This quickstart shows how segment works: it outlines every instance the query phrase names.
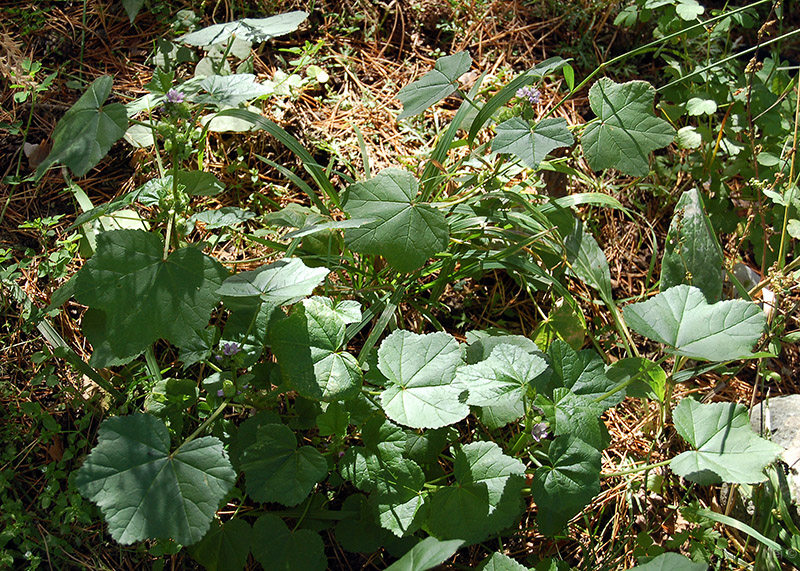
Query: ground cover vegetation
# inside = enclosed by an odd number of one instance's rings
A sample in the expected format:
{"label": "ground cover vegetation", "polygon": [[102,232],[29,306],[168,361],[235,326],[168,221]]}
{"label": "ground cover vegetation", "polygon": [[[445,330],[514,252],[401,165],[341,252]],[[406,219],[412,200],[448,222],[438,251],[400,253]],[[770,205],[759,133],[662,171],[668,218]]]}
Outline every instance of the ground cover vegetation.
{"label": "ground cover vegetation", "polygon": [[694,0],[559,3],[297,2],[55,1],[32,4],[2,3],[3,148],[2,249],[3,334],[0,565],[20,569],[504,569],[790,569],[800,565],[800,521],[788,485],[797,468],[784,463],[767,427],[750,428],[749,409],[771,396],[797,393],[799,195],[795,160],[800,109],[797,52],[800,24],[793,2],[702,5]]}

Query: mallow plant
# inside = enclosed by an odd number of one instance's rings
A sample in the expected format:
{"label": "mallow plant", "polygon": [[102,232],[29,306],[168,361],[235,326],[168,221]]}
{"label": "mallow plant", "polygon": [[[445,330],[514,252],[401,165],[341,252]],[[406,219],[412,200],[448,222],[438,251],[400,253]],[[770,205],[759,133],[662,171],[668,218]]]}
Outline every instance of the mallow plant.
{"label": "mallow plant", "polygon": [[[536,509],[536,529],[544,535],[558,535],[600,492],[602,453],[611,440],[602,415],[628,397],[657,401],[687,450],[659,464],[695,484],[758,484],[782,449],[751,431],[746,406],[673,399],[671,388],[701,372],[758,357],[767,319],[750,298],[722,300],[723,256],[697,190],[686,191],[678,205],[663,259],[660,292],[647,300],[622,306],[614,297],[606,255],[570,208],[584,203],[620,207],[610,196],[588,193],[543,201],[513,179],[523,169],[562,168],[548,157],[556,148],[576,149],[593,169],[615,169],[634,178],[649,175],[652,152],[673,143],[675,128],[654,113],[655,88],[643,81],[617,82],[601,76],[588,89],[589,104],[596,118],[577,126],[538,109],[537,86],[558,73],[575,94],[574,70],[560,57],[546,60],[495,91],[462,90],[458,79],[473,66],[467,51],[441,57],[430,71],[398,92],[402,118],[418,115],[457,91],[463,101],[418,173],[394,166],[386,169],[339,188],[301,143],[254,107],[275,93],[251,74],[229,72],[232,51],[294,30],[307,15],[298,13],[219,24],[176,39],[178,44],[201,47],[212,60],[184,82],[172,70],[156,69],[146,98],[126,106],[108,102],[112,78],[99,77],[56,126],[53,149],[36,176],[58,163],[83,176],[123,137],[156,150],[159,175],[132,193],[83,213],[75,223],[94,245],[83,267],[54,295],[53,308],[71,297],[86,307],[81,328],[94,350],[89,364],[100,369],[144,359],[152,382],[141,410],[102,421],[95,446],[75,476],[79,492],[99,506],[111,537],[121,544],[167,539],[184,548],[207,569],[242,569],[251,555],[267,569],[325,570],[327,541],[355,554],[380,552],[397,559],[389,569],[428,569],[448,559],[462,547],[490,541],[491,551],[512,535],[526,510]],[[614,360],[559,330],[533,339],[500,331],[468,331],[463,341],[440,329],[421,333],[399,327],[402,303],[436,304],[447,283],[500,268],[510,272],[528,291],[551,290],[573,309],[579,304],[566,285],[570,276],[592,287],[612,317],[623,356]],[[226,191],[216,176],[189,166],[202,163],[197,144],[219,125],[238,130],[266,130],[299,157],[308,177],[275,165],[308,196],[308,206],[267,215],[271,225],[297,229],[268,239],[243,228],[256,214],[236,208],[197,212],[198,198]],[[209,253],[211,240],[195,240],[196,222],[274,245],[269,263],[234,273]],[[661,568],[694,570],[699,564],[672,552],[651,563]],[[498,551],[480,564],[485,569],[525,568]],[[150,206],[154,215],[145,221],[130,206]],[[648,471],[656,465],[642,463],[624,472]],[[176,355],[183,369],[158,361]]]}

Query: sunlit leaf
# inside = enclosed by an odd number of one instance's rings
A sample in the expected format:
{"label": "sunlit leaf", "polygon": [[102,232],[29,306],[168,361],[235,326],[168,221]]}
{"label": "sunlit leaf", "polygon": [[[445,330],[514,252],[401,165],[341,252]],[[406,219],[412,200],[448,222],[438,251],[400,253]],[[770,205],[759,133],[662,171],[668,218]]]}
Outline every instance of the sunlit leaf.
{"label": "sunlit leaf", "polygon": [[647,301],[628,305],[622,311],[628,326],[640,334],[669,346],[676,354],[691,358],[712,361],[724,361],[747,357],[762,334],[766,321],[763,311],[754,303],[741,300],[728,300],[709,305],[701,291],[693,286],[679,285],[662,292]]}
{"label": "sunlit leaf", "polygon": [[655,116],[653,112],[654,88],[647,82],[635,81],[619,84],[607,78],[600,78],[589,91],[589,102],[598,119],[586,126],[581,142],[587,160],[594,170],[613,168],[633,176],[646,176],[649,171],[649,153],[670,144],[676,132],[668,122]]}
{"label": "sunlit leaf", "polygon": [[307,19],[309,13],[302,11],[294,11],[264,18],[247,18],[231,22],[213,25],[177,38],[180,42],[191,45],[200,46],[206,46],[226,42],[232,37],[255,43],[259,43],[293,32]]}
{"label": "sunlit leaf", "polygon": [[115,142],[123,137],[128,127],[127,113],[124,106],[118,103],[104,105],[111,92],[113,81],[110,76],[101,76],[90,85],[87,90],[59,121],[52,135],[52,149],[47,157],[38,167],[35,174],[37,181],[53,164],[63,164],[69,167],[74,175],[83,176],[107,154]]}
{"label": "sunlit leaf", "polygon": [[423,77],[401,89],[397,97],[403,104],[403,110],[397,118],[401,119],[418,114],[454,92],[458,86],[458,78],[469,70],[472,62],[468,52],[459,52],[452,55],[439,58],[434,65],[434,69],[427,73]]}
{"label": "sunlit leaf", "polygon": [[410,272],[420,267],[431,257],[446,248],[449,240],[449,229],[443,213],[426,203],[417,201],[418,182],[410,172],[395,168],[387,168],[371,179],[351,185],[348,189],[348,198],[344,207],[347,213],[356,218],[373,218],[372,222],[345,230],[346,245],[356,252],[381,255],[396,269],[403,272]]}
{"label": "sunlit leaf", "polygon": [[400,559],[387,568],[387,571],[425,571],[433,568],[442,563],[453,555],[464,542],[457,540],[441,541],[431,537],[427,537],[416,545]]}
{"label": "sunlit leaf", "polygon": [[453,383],[456,370],[463,362],[463,349],[453,337],[443,332],[421,335],[398,329],[383,341],[378,352],[378,367],[388,380],[387,388],[381,394],[381,403],[388,417],[400,424],[415,428],[438,428],[460,421],[469,414],[469,406],[459,398],[464,389]]}
{"label": "sunlit leaf", "polygon": [[723,482],[744,484],[761,482],[767,479],[763,469],[776,459],[783,449],[780,445],[761,438],[751,428],[746,406],[734,403],[722,403],[702,404],[685,397],[672,412],[676,430],[695,450],[682,453],[672,460],[670,467],[676,474],[703,485]]}

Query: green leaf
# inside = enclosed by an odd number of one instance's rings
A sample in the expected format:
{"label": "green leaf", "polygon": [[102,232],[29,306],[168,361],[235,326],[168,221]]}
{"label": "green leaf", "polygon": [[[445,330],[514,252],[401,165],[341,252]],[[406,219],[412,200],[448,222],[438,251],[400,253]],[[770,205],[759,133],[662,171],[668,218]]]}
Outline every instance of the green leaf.
{"label": "green leaf", "polygon": [[695,562],[683,555],[676,553],[663,553],[655,557],[645,564],[631,568],[631,571],[706,571],[708,568],[708,564],[704,562]]}
{"label": "green leaf", "polygon": [[132,24],[134,20],[144,4],[144,0],[122,0],[123,8],[124,6],[125,11],[129,18],[129,22]]}
{"label": "green leaf", "polygon": [[647,301],[628,305],[623,310],[624,317],[630,328],[644,336],[670,346],[675,353],[694,359],[713,361],[724,361],[748,357],[754,344],[759,340],[766,322],[765,314],[754,303],[741,300],[724,301],[709,305],[701,291],[693,286],[679,285],[660,293]]}
{"label": "green leaf", "polygon": [[127,114],[124,106],[118,103],[103,105],[111,92],[113,80],[110,76],[101,76],[92,83],[87,90],[59,121],[52,135],[52,150],[36,170],[35,175],[36,180],[40,179],[51,166],[58,163],[68,166],[74,175],[83,176],[107,154],[115,142],[124,136],[128,126]]}
{"label": "green leaf", "polygon": [[288,318],[276,321],[269,329],[270,341],[273,351],[281,368],[282,379],[305,397],[329,402],[353,398],[359,393],[363,379],[363,374],[357,360],[350,354],[340,350],[345,338],[346,325],[352,322],[351,316],[337,311],[328,298],[310,298],[294,306]]}
{"label": "green leaf", "polygon": [[190,441],[173,453],[169,453],[170,437],[166,426],[155,417],[143,413],[130,416],[109,418],[100,425],[98,443],[77,473],[76,484],[81,494],[99,506],[108,524],[111,537],[123,545],[146,539],[171,539],[183,545],[192,545],[204,536],[220,503],[235,483],[236,475],[219,440],[213,437],[203,437]]}
{"label": "green leaf", "polygon": [[403,110],[398,117],[398,120],[421,113],[429,107],[453,93],[458,88],[458,78],[469,70],[472,61],[468,52],[463,51],[452,55],[439,58],[434,65],[434,69],[427,73],[423,77],[401,89],[397,96],[403,105]]}
{"label": "green leaf", "polygon": [[466,341],[468,345],[466,352],[466,360],[467,364],[475,364],[488,358],[496,346],[500,345],[510,345],[522,348],[529,353],[538,353],[540,348],[530,339],[521,335],[512,335],[500,329],[491,329],[489,330],[480,330],[468,331],[466,334]]}
{"label": "green leaf", "polygon": [[746,484],[762,482],[768,478],[763,471],[783,451],[782,447],[760,437],[752,431],[746,407],[740,404],[730,403],[701,404],[686,397],[674,408],[673,417],[676,430],[696,450],[684,452],[672,460],[670,467],[676,474],[703,485],[724,482]]}
{"label": "green leaf", "polygon": [[[185,192],[192,196],[214,196],[224,191],[226,186],[215,176],[209,172],[194,170],[196,171],[178,171],[178,184],[185,186]],[[171,174],[164,178],[169,180],[169,184],[171,187]]]}
{"label": "green leaf", "polygon": [[539,529],[544,535],[553,535],[561,531],[572,517],[579,513],[600,491],[599,477],[601,466],[601,457],[600,452],[574,436],[559,436],[550,443],[548,454],[550,465],[537,468],[535,472],[531,490],[538,509],[537,518]]}
{"label": "green leaf", "polygon": [[610,443],[610,437],[601,416],[604,411],[603,406],[585,397],[577,395],[562,387],[554,390],[552,401],[542,398],[537,399],[536,403],[539,408],[544,411],[550,423],[553,434],[558,435],[573,435],[598,450],[604,449]]}
{"label": "green leaf", "polygon": [[646,176],[649,171],[648,153],[671,144],[675,132],[668,122],[655,116],[653,112],[654,88],[647,82],[635,81],[619,84],[607,78],[600,78],[589,91],[590,106],[597,116],[597,120],[587,125],[583,134],[581,143],[586,157],[592,169],[597,170],[612,168],[633,176]]}
{"label": "green leaf", "polygon": [[695,0],[679,0],[675,7],[677,15],[682,19],[686,21],[696,20],[701,15],[702,15],[706,9]]}
{"label": "green leaf", "polygon": [[252,528],[248,523],[240,519],[231,519],[223,524],[218,521],[213,522],[210,530],[200,542],[189,548],[189,552],[193,558],[203,565],[207,571],[240,571],[245,568],[250,550],[251,534]]}
{"label": "green leaf", "polygon": [[313,293],[314,288],[321,284],[330,271],[326,268],[309,268],[299,258],[282,259],[282,260],[262,266],[254,270],[238,273],[225,280],[216,293],[226,298],[235,298],[229,301],[237,305],[258,305],[265,303],[279,306],[292,304]]}
{"label": "green leaf", "polygon": [[253,526],[252,541],[251,547],[254,558],[266,569],[271,569],[287,571],[326,571],[328,563],[323,542],[318,533],[307,529],[302,529],[290,531],[284,522],[276,516],[268,514],[258,518]]}
{"label": "green leaf", "polygon": [[690,116],[709,115],[713,115],[717,110],[717,105],[714,100],[706,97],[691,97],[686,102],[686,110]]}
{"label": "green leaf", "polygon": [[227,42],[231,37],[255,43],[259,43],[293,32],[307,19],[308,13],[301,11],[294,11],[265,18],[248,18],[226,23],[213,25],[177,38],[180,42],[191,45],[200,46],[207,46]]}
{"label": "green leaf", "polygon": [[499,552],[496,552],[479,564],[478,571],[527,571],[528,568],[520,564],[513,559]]}
{"label": "green leaf", "polygon": [[550,118],[542,120],[531,129],[530,125],[519,117],[513,117],[496,126],[497,133],[492,142],[492,151],[496,153],[505,153],[514,155],[529,167],[534,169],[538,168],[540,162],[551,152],[557,148],[573,146],[574,138],[567,126],[566,120],[562,118]]}
{"label": "green leaf", "polygon": [[463,366],[457,370],[454,384],[460,385],[468,391],[467,404],[474,406],[494,408],[499,407],[508,408],[510,412],[501,418],[507,423],[522,417],[525,413],[525,404],[535,395],[535,391],[544,388],[543,382],[547,380],[543,374],[547,369],[547,362],[541,357],[532,354],[521,347],[505,344],[496,345],[487,359],[476,364]]}
{"label": "green leaf", "polygon": [[231,228],[238,226],[248,220],[255,218],[255,213],[235,207],[223,207],[215,210],[208,210],[197,213],[192,216],[192,219],[203,224],[207,230],[212,230],[226,227]]}
{"label": "green leaf", "polygon": [[702,143],[702,135],[700,134],[695,126],[685,126],[678,129],[676,137],[676,142],[679,148],[684,149],[695,149],[700,147]]}
{"label": "green leaf", "polygon": [[105,336],[115,355],[121,358],[137,355],[156,340],[163,338],[180,345],[195,338],[195,332],[205,328],[212,310],[220,300],[217,291],[228,272],[216,261],[192,246],[174,251],[163,261],[163,242],[157,234],[134,230],[116,230],[98,235],[96,252],[76,275],[74,296],[78,301],[105,314]]}
{"label": "green leaf", "polygon": [[386,539],[387,531],[379,525],[373,511],[367,503],[367,498],[361,494],[353,494],[345,499],[341,507],[341,512],[355,512],[356,516],[342,519],[336,524],[335,535],[337,542],[348,551],[356,553],[371,553],[377,551]]}
{"label": "green leaf", "polygon": [[200,82],[199,87],[207,92],[191,97],[192,102],[215,105],[219,110],[228,107],[236,107],[245,102],[266,95],[273,93],[273,89],[257,82],[253,74],[235,74],[224,76],[216,75],[207,77]]}
{"label": "green leaf", "polygon": [[471,442],[454,453],[454,474],[457,484],[436,490],[429,497],[427,526],[433,535],[447,539],[461,539],[468,543],[476,543],[496,534],[512,525],[522,512],[521,492],[524,482],[525,466],[518,460],[504,455],[500,447],[492,442]]}
{"label": "green leaf", "polygon": [[442,563],[456,553],[463,542],[458,540],[441,541],[431,537],[427,537],[416,545],[400,559],[387,568],[387,571],[425,571],[434,567]]}
{"label": "green leaf", "polygon": [[295,506],[308,496],[315,484],[326,477],[328,470],[327,461],[317,450],[310,446],[297,447],[296,437],[290,428],[281,424],[267,424],[258,428],[256,441],[244,450],[241,461],[241,468],[245,475],[248,493],[254,500],[262,502],[277,502],[289,506]]}
{"label": "green leaf", "polygon": [[606,376],[617,385],[630,381],[625,390],[629,397],[654,399],[663,402],[666,392],[667,375],[659,365],[644,357],[634,357],[622,359],[611,364],[606,371]]}
{"label": "green leaf", "polygon": [[610,277],[610,272],[606,256],[593,237],[585,228],[582,222],[576,219],[571,233],[564,242],[571,271],[584,283],[599,291],[603,298],[609,300],[613,299]]}
{"label": "green leaf", "polygon": [[463,350],[454,337],[442,332],[420,335],[408,331],[398,330],[388,336],[382,343],[378,352],[378,368],[388,379],[387,388],[381,394],[381,404],[388,417],[400,424],[414,428],[439,428],[460,421],[469,414],[469,406],[459,398],[464,389],[453,383],[456,370],[463,362]]}
{"label": "green leaf", "polygon": [[396,461],[388,462],[376,475],[374,483],[374,490],[369,499],[370,504],[374,509],[381,526],[399,537],[407,536],[417,530],[420,525],[420,509],[423,503],[422,494],[425,482],[425,476],[422,470],[413,460],[401,459]]}
{"label": "green leaf", "polygon": [[[588,349],[577,352],[566,343],[560,340],[555,340],[551,345],[547,353],[554,371],[554,385],[568,388],[573,393],[593,401],[604,395],[611,389],[615,387],[616,383],[606,375],[604,362],[601,356],[592,350]],[[619,391],[604,398],[598,402],[605,411],[623,401],[625,391]]]}
{"label": "green leaf", "polygon": [[381,255],[396,269],[402,272],[410,272],[420,267],[433,255],[447,248],[449,237],[449,229],[443,213],[424,202],[417,202],[418,182],[410,172],[395,168],[387,168],[371,179],[351,185],[348,189],[348,198],[344,208],[351,217],[374,219],[358,228],[345,229],[345,238],[347,246],[356,252]]}
{"label": "green leaf", "polygon": [[680,284],[693,285],[702,291],[707,301],[713,303],[719,300],[722,294],[722,268],[723,260],[721,250],[710,222],[705,213],[701,196],[696,188],[684,192],[678,203],[667,235],[662,264],[660,287],[662,291]]}

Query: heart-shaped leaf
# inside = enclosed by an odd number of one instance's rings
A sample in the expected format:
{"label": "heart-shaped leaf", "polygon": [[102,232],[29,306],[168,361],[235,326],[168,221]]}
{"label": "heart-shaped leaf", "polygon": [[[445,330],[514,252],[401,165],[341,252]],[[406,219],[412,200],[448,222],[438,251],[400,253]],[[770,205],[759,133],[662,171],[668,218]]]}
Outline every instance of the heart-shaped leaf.
{"label": "heart-shaped leaf", "polygon": [[224,523],[213,522],[210,530],[200,542],[191,547],[189,551],[192,557],[203,565],[207,571],[241,571],[246,565],[250,549],[252,527],[242,519],[232,519]]}
{"label": "heart-shaped leaf", "polygon": [[520,564],[511,558],[501,553],[496,552],[482,562],[478,567],[478,571],[528,571],[528,568]]}
{"label": "heart-shaped leaf", "polygon": [[452,55],[439,58],[434,65],[434,69],[427,73],[420,79],[404,87],[398,92],[397,97],[403,104],[403,110],[397,118],[401,119],[418,114],[437,102],[453,93],[458,88],[458,78],[469,70],[472,62],[468,52],[459,52]]}
{"label": "heart-shaped leaf", "polygon": [[513,117],[496,126],[497,133],[492,142],[492,151],[496,153],[507,153],[516,156],[531,168],[538,168],[540,162],[551,152],[557,148],[573,146],[574,138],[568,129],[566,120],[562,118],[548,118],[541,121],[531,129],[530,125],[518,117]]}
{"label": "heart-shaped leaf", "polygon": [[776,459],[783,449],[780,445],[761,438],[751,429],[746,406],[734,403],[701,404],[685,397],[674,410],[673,417],[676,431],[697,450],[684,452],[673,459],[670,466],[675,473],[690,480],[704,485],[722,482],[748,484],[762,482],[768,478],[763,471],[765,467]]}
{"label": "heart-shaped leaf", "polygon": [[426,203],[417,201],[418,183],[412,174],[407,171],[395,168],[387,168],[371,179],[351,185],[348,189],[348,198],[344,208],[353,218],[373,218],[371,222],[345,230],[346,245],[356,252],[381,255],[396,269],[403,272],[410,272],[422,266],[430,257],[446,248],[449,240],[449,229],[443,213]]}
{"label": "heart-shaped leaf", "polygon": [[251,547],[254,558],[266,569],[279,569],[283,571],[326,571],[328,564],[323,542],[318,533],[308,529],[300,529],[291,531],[281,519],[268,513],[258,518],[253,526]]}
{"label": "heart-shaped leaf", "polygon": [[753,303],[741,300],[728,300],[709,305],[701,291],[693,286],[679,285],[660,293],[647,301],[628,305],[623,310],[624,318],[631,329],[649,338],[669,346],[677,354],[691,358],[712,361],[724,361],[748,357],[754,344],[759,340],[766,322],[765,314]]}
{"label": "heart-shaped leaf", "polygon": [[570,519],[582,510],[600,491],[599,477],[601,465],[601,456],[599,451],[574,436],[559,436],[550,445],[548,452],[550,465],[537,468],[531,488],[534,499],[538,508],[537,521],[540,531],[546,535],[553,535],[561,531]]}
{"label": "heart-shaped leaf", "polygon": [[253,499],[263,502],[278,502],[288,506],[296,505],[306,498],[316,483],[322,480],[328,473],[327,461],[316,449],[310,446],[297,447],[296,437],[290,428],[281,424],[265,424],[257,429],[256,441],[244,450],[241,460],[241,468],[245,475],[248,493]]}
{"label": "heart-shaped leaf", "polygon": [[501,448],[493,442],[471,442],[454,452],[454,474],[457,484],[436,490],[429,497],[427,526],[433,535],[447,539],[461,539],[468,543],[479,542],[512,525],[522,512],[521,492],[524,482],[525,467],[520,461],[503,454]]}
{"label": "heart-shaped leaf", "polygon": [[340,348],[344,341],[346,325],[360,318],[360,308],[357,313],[337,311],[330,299],[314,297],[294,306],[289,316],[272,324],[269,331],[272,349],[280,365],[283,379],[303,396],[307,398],[332,402],[356,397],[361,387],[363,376],[360,366],[354,357]]}
{"label": "heart-shaped leaf", "polygon": [[77,473],[76,484],[81,494],[99,505],[108,524],[111,536],[122,545],[146,539],[171,539],[183,545],[190,545],[200,540],[206,533],[219,504],[234,484],[236,475],[219,440],[213,437],[203,437],[190,441],[173,453],[169,453],[170,437],[166,426],[155,417],[143,413],[130,416],[109,418],[100,425],[98,443]]}
{"label": "heart-shaped leaf", "polygon": [[382,343],[378,351],[378,368],[388,380],[387,388],[381,394],[381,403],[387,415],[397,423],[414,428],[438,428],[460,421],[469,414],[469,406],[459,398],[464,389],[453,383],[456,370],[463,362],[463,350],[454,337],[442,332],[420,335],[408,331],[398,330],[388,336]]}
{"label": "heart-shaped leaf", "polygon": [[35,175],[37,181],[51,166],[58,163],[68,166],[75,176],[83,176],[107,154],[115,142],[124,136],[128,126],[127,114],[124,106],[118,103],[104,105],[111,91],[113,82],[111,76],[101,76],[92,83],[87,90],[59,121],[52,135],[52,148],[49,154],[36,170]]}
{"label": "heart-shaped leaf", "polygon": [[668,122],[655,116],[652,109],[656,90],[648,83],[643,81],[635,81],[619,84],[607,78],[600,78],[589,91],[589,101],[591,108],[597,116],[597,120],[586,125],[581,142],[586,157],[592,169],[597,170],[612,168],[633,176],[646,176],[649,171],[648,153],[671,144],[676,132]]}
{"label": "heart-shaped leaf", "polygon": [[115,355],[120,358],[132,357],[140,353],[157,339],[164,338],[179,345],[194,339],[195,332],[206,328],[211,311],[221,299],[216,292],[228,273],[217,261],[204,254],[197,248],[189,247],[174,251],[163,260],[163,241],[157,234],[136,230],[116,230],[98,235],[96,252],[76,275],[74,295],[78,301],[103,312],[105,316],[104,335]]}

